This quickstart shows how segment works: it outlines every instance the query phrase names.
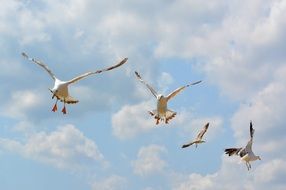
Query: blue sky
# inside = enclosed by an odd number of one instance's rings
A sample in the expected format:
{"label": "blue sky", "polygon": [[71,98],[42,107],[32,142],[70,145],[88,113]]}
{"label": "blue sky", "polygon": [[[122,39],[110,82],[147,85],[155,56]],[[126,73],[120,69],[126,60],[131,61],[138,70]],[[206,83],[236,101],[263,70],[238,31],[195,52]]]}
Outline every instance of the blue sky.
{"label": "blue sky", "polygon": [[[19,189],[26,190],[53,189],[124,190],[128,189],[153,190],[258,189],[285,189],[286,161],[285,146],[285,129],[284,125],[286,106],[284,99],[286,95],[286,56],[285,52],[286,26],[286,0],[252,0],[215,0],[202,3],[198,0],[177,0],[139,1],[123,0],[114,2],[109,0],[66,0],[62,1],[2,0],[0,10],[0,78],[1,82],[0,95],[0,189],[15,190]],[[50,112],[54,103],[48,90],[53,82],[45,71],[21,57],[23,51],[29,55],[45,62],[61,80],[67,80],[84,72],[99,69],[113,64],[125,57],[129,58],[127,64],[115,70],[87,78],[71,86],[70,93],[80,101],[75,105],[68,105],[68,115]],[[167,94],[173,90],[192,81],[203,80],[201,84],[185,90],[169,103],[169,107],[177,112],[177,116],[167,125],[161,124],[155,127],[155,121],[146,112],[155,108],[156,102],[152,95],[136,78],[134,74],[135,69],[159,92]],[[230,158],[224,155],[223,149],[232,146],[244,146],[249,138],[249,120],[254,122],[255,133],[253,149],[263,160],[252,163],[252,170],[248,172],[245,165],[236,157]],[[205,136],[207,143],[201,145],[197,148],[180,149],[182,144],[192,139],[206,122],[210,122],[210,127]]]}

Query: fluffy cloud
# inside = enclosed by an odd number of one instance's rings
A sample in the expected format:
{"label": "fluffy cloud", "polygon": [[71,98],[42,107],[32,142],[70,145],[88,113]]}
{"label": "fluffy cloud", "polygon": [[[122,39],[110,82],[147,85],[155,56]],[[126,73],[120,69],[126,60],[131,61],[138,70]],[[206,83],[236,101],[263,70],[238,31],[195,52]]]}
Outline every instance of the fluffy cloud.
{"label": "fluffy cloud", "polygon": [[155,173],[162,172],[163,170],[167,165],[167,164],[160,156],[161,154],[166,152],[167,151],[165,147],[157,145],[151,145],[144,147],[140,148],[140,149],[137,155],[137,160],[133,161],[132,164],[134,171],[134,173],[139,175],[142,176],[154,175]]}
{"label": "fluffy cloud", "polygon": [[45,163],[52,165],[59,168],[74,171],[85,169],[87,163],[95,163],[97,162],[104,166],[108,164],[101,153],[98,149],[97,145],[91,140],[85,137],[82,132],[81,132],[72,125],[67,125],[61,127],[57,130],[50,133],[43,132],[35,133],[30,136],[24,144],[19,141],[8,139],[0,138],[0,147],[5,150],[17,153],[25,157]]}
{"label": "fluffy cloud", "polygon": [[179,112],[181,113],[176,116],[177,117],[173,124],[175,126],[181,126],[182,130],[179,132],[181,136],[185,136],[189,137],[191,136],[196,137],[196,136],[203,126],[208,122],[210,123],[210,126],[206,135],[209,139],[213,139],[215,138],[217,134],[222,133],[223,129],[223,120],[222,118],[217,116],[209,117],[199,117],[197,116],[195,117],[193,112],[184,110],[184,111]]}
{"label": "fluffy cloud", "polygon": [[7,116],[14,118],[24,118],[26,115],[28,111],[29,113],[32,109],[36,109],[42,105],[44,101],[43,100],[41,95],[42,94],[35,90],[25,90],[23,91],[16,91],[12,93],[11,98],[12,99],[7,102],[6,102],[1,110],[1,114]]}
{"label": "fluffy cloud", "polygon": [[[114,114],[112,118],[112,122],[113,134],[117,137],[121,139],[130,139],[142,133],[146,133],[156,127],[154,119],[146,112],[153,109],[150,101],[146,101],[148,102],[143,102],[138,104],[132,105],[126,105],[121,108],[118,112]],[[193,112],[184,110],[181,109],[173,120],[170,122],[169,126],[172,127],[181,126],[182,130],[179,132],[181,136],[185,136],[189,137],[192,136],[196,136],[199,130],[208,122],[210,122],[210,129],[207,135],[210,139],[215,138],[216,134],[222,133],[222,129],[223,123],[222,118],[217,116],[209,117],[194,117]],[[195,126],[196,130],[193,130]]]}
{"label": "fluffy cloud", "polygon": [[286,172],[285,162],[280,159],[276,159],[265,163],[255,164],[257,168],[252,171],[248,172],[244,164],[238,162],[233,159],[224,156],[222,159],[223,163],[220,169],[216,172],[212,174],[202,175],[194,173],[184,177],[177,175],[173,175],[173,181],[177,181],[173,185],[173,189],[180,190],[202,190],[211,189],[218,190],[235,189],[233,190],[246,189],[252,190],[257,189],[274,189],[276,190],[285,188],[285,183],[282,179]]}
{"label": "fluffy cloud", "polygon": [[147,111],[152,110],[151,107],[151,103],[149,102],[141,102],[143,103],[132,105],[126,105],[122,107],[119,111],[112,116],[112,124],[113,134],[117,137],[121,139],[126,139],[131,138],[143,132],[146,132],[150,130],[154,127],[155,123],[154,121],[148,113]]}

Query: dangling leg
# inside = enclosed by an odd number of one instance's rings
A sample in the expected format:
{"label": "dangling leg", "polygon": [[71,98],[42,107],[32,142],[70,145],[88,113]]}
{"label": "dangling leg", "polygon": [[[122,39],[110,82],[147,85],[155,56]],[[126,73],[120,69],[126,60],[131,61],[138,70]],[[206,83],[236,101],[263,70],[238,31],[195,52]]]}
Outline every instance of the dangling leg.
{"label": "dangling leg", "polygon": [[156,118],[157,120],[156,121],[156,125],[158,125],[160,120],[160,118]]}
{"label": "dangling leg", "polygon": [[160,120],[159,116],[156,115],[154,118],[156,119],[156,125],[158,125]]}
{"label": "dangling leg", "polygon": [[150,111],[147,112],[152,116],[154,116],[154,113]]}
{"label": "dangling leg", "polygon": [[65,103],[64,101],[64,106],[62,110],[62,113],[64,114],[68,113],[66,111]]}
{"label": "dangling leg", "polygon": [[248,161],[249,167],[251,170],[251,165]]}
{"label": "dangling leg", "polygon": [[55,104],[54,105],[52,109],[53,112],[56,112],[57,110],[57,105],[58,99],[57,99]]}
{"label": "dangling leg", "polygon": [[195,145],[196,149],[198,145],[197,146],[197,142]]}
{"label": "dangling leg", "polygon": [[245,164],[246,164],[248,171],[249,169],[249,167],[246,161]]}

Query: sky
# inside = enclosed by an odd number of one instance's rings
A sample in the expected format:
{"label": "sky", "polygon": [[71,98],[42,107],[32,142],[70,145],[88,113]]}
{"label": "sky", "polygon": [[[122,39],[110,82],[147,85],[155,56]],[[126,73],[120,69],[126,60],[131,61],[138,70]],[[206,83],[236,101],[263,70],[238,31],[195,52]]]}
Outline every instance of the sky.
{"label": "sky", "polygon": [[[109,190],[204,190],[208,189],[221,190],[286,189],[285,117],[286,109],[286,53],[286,0],[214,0],[210,1],[190,0],[121,0],[117,1],[105,0],[1,0],[0,13],[0,161],[0,189],[11,190],[60,190],[64,189]],[[82,73],[99,69],[112,65],[128,56],[128,62],[115,70],[86,78],[70,86],[70,94],[79,100],[78,104],[67,106],[68,115],[64,115],[60,112],[51,112],[54,102],[48,89],[53,86],[53,81],[43,69],[23,58],[20,52],[25,52],[29,55],[44,62],[61,80],[68,80]],[[186,89],[169,103],[169,109],[176,111],[177,115],[167,125],[163,124],[155,125],[155,121],[147,112],[156,108],[156,100],[148,90],[135,78],[134,71],[138,71],[145,80],[159,92],[166,95],[175,89],[190,82],[202,80],[200,84]],[[244,163],[237,157],[229,157],[223,153],[224,148],[245,146],[249,138],[249,123],[251,119],[255,130],[253,151],[263,159],[252,163],[252,169],[248,172]],[[180,148],[183,144],[193,139],[207,121],[211,124],[205,136],[206,143],[185,149]],[[58,104],[60,110],[64,105]]]}

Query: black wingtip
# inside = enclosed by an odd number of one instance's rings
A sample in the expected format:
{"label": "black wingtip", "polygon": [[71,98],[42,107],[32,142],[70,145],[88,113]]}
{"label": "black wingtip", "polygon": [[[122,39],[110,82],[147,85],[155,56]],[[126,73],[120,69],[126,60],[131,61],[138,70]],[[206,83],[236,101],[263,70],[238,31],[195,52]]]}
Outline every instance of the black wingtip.
{"label": "black wingtip", "polygon": [[195,85],[201,83],[203,81],[201,80],[193,83],[191,83],[191,85]]}
{"label": "black wingtip", "polygon": [[21,55],[26,58],[28,58],[28,55],[24,52],[22,52]]}
{"label": "black wingtip", "polygon": [[185,148],[189,146],[190,145],[182,145],[181,149],[182,148]]}
{"label": "black wingtip", "polygon": [[135,75],[140,78],[140,76],[138,72],[136,71],[135,70]]}
{"label": "black wingtip", "polygon": [[123,59],[122,62],[123,63],[127,62],[128,60],[127,56],[126,58]]}

